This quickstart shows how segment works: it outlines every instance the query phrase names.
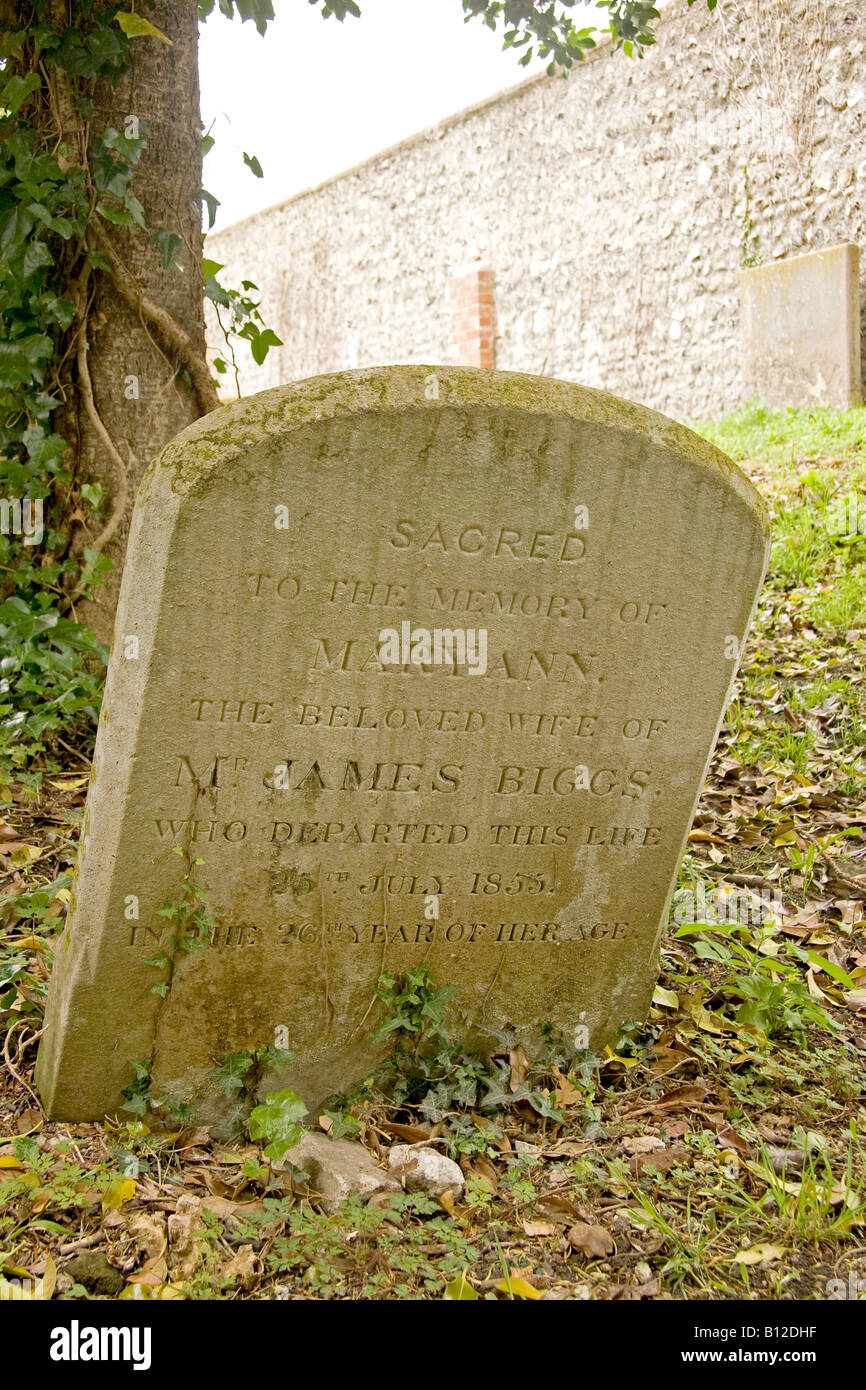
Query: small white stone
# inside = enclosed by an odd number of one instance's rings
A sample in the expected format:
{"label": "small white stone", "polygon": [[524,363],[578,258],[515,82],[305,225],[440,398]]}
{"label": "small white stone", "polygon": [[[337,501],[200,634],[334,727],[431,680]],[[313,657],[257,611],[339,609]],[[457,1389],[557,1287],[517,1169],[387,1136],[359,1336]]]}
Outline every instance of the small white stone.
{"label": "small white stone", "polygon": [[464,1177],[461,1169],[454,1161],[432,1148],[407,1145],[396,1145],[391,1148],[388,1155],[389,1168],[405,1170],[399,1174],[406,1189],[410,1191],[422,1191],[431,1196],[439,1196],[449,1189],[460,1191],[464,1185]]}

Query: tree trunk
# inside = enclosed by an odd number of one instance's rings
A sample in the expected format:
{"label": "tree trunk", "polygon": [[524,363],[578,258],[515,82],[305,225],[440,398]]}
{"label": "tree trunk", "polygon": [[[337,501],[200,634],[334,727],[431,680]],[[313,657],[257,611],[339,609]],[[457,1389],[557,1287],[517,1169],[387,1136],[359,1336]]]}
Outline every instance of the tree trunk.
{"label": "tree trunk", "polygon": [[[136,226],[112,226],[98,219],[93,245],[110,259],[113,273],[96,272],[91,277],[85,352],[76,352],[75,389],[69,401],[72,429],[60,429],[74,444],[78,476],[103,484],[103,507],[99,521],[78,526],[74,546],[78,553],[111,530],[101,549],[114,563],[90,601],[75,603],[75,616],[93,626],[104,640],[110,640],[132,507],[143,472],[168,439],[218,403],[206,368],[202,289],[201,181],[202,165],[198,73],[198,25],[196,0],[156,0],[143,12],[172,41],[170,46],[151,36],[132,40],[132,65],[116,84],[100,83],[96,89],[90,136],[100,137],[108,126],[129,134],[128,118],[135,117],[147,142],[130,188],[143,205],[148,234]],[[151,233],[163,227],[183,240],[177,254],[182,263],[165,269]]]}

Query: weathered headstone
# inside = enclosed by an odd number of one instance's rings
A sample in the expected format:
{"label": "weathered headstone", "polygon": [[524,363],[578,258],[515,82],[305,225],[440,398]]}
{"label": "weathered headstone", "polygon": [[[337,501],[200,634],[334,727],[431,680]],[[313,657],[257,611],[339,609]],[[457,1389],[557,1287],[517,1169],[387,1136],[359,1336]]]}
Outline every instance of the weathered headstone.
{"label": "weathered headstone", "polygon": [[[312,1104],[367,1075],[377,1059],[375,985],[383,970],[398,974],[426,959],[438,984],[457,984],[450,1025],[471,1046],[494,1046],[511,1027],[531,1049],[546,1022],[596,1049],[649,1008],[658,940],[697,798],[766,564],[768,530],[763,507],[747,479],[720,452],[662,416],[595,391],[541,378],[457,368],[399,367],[321,377],[225,407],[179,435],[150,468],[136,505],[69,924],[58,948],[37,1078],[51,1115],[77,1120],[118,1110],[136,1062],[149,1065],[152,1093],[179,1096],[206,1118],[220,1110],[212,1073],[228,1055],[276,1044],[297,1052],[290,1071],[263,1077],[262,1086],[291,1085]],[[186,950],[200,928],[207,944]]]}
{"label": "weathered headstone", "polygon": [[775,408],[818,406],[845,408],[860,403],[861,391],[859,249],[855,243],[846,243],[741,271],[741,311],[743,338],[743,395],[745,400],[756,400]]}

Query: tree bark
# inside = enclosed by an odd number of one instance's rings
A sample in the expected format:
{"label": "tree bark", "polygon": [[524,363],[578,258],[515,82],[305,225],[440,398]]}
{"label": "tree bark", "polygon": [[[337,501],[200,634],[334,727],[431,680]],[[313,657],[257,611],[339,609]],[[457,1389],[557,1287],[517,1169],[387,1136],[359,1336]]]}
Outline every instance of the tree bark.
{"label": "tree bark", "polygon": [[[89,130],[95,139],[110,125],[123,133],[128,116],[136,117],[148,142],[130,187],[142,204],[149,234],[134,225],[122,228],[97,219],[92,245],[110,259],[112,273],[94,272],[87,288],[86,354],[79,338],[71,406],[75,418],[64,432],[74,446],[79,476],[103,484],[103,509],[99,520],[77,525],[74,547],[79,554],[112,527],[103,551],[114,563],[91,601],[73,603],[75,616],[93,626],[104,640],[110,640],[132,507],[140,479],[153,457],[179,431],[218,403],[206,366],[202,290],[201,180],[202,166],[198,73],[198,25],[196,0],[156,0],[143,12],[172,41],[170,46],[151,36],[132,40],[132,65],[116,84],[99,83]],[[178,234],[184,243],[177,253],[183,264],[163,269],[159,250],[149,233],[161,227]]]}

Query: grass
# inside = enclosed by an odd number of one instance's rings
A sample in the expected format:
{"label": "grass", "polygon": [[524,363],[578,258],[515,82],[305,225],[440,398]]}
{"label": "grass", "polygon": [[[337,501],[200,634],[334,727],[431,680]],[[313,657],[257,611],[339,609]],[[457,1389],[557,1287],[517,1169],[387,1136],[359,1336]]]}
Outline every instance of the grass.
{"label": "grass", "polygon": [[[774,585],[786,591],[809,590],[794,601],[798,619],[809,618],[820,634],[841,633],[866,622],[866,410],[857,407],[841,413],[824,409],[772,412],[756,404],[718,421],[698,423],[694,428],[749,470],[773,507],[773,544],[771,576]],[[863,519],[857,536],[838,534],[839,519],[859,514]]]}
{"label": "grass", "polygon": [[760,463],[763,468],[796,470],[814,461],[850,460],[866,467],[866,409],[856,407],[843,411],[820,408],[773,411],[757,403],[751,403],[739,410],[718,419],[693,423],[691,427],[715,444],[738,463]]}

